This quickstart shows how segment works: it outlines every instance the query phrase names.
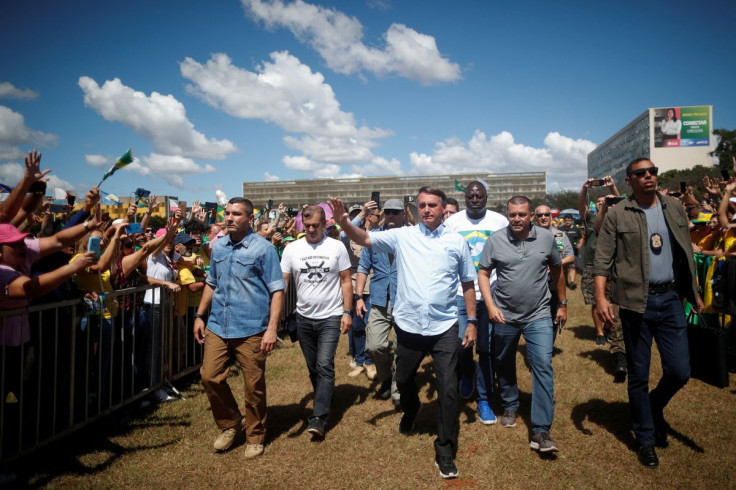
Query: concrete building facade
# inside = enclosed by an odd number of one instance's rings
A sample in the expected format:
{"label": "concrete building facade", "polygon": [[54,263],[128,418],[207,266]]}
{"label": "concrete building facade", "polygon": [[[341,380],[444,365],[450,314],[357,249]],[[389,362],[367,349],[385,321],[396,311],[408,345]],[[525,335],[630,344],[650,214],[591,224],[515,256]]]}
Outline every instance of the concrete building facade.
{"label": "concrete building facade", "polygon": [[378,177],[289,180],[279,181],[243,182],[243,196],[251,200],[257,208],[264,206],[268,200],[274,200],[274,207],[282,201],[287,207],[298,208],[303,204],[325,202],[328,197],[337,197],[349,204],[357,203],[362,204],[370,200],[371,192],[379,191],[381,203],[393,198],[402,199],[406,196],[416,196],[418,189],[424,186],[440,187],[449,197],[457,198],[463,208],[464,198],[463,192],[456,189],[455,181],[464,187],[468,182],[481,178],[489,185],[488,194],[488,207],[503,204],[511,197],[518,194],[525,195],[531,199],[544,198],[547,192],[545,171],[532,172],[500,173],[465,173],[434,175],[413,175]]}
{"label": "concrete building facade", "polygon": [[[707,154],[715,149],[716,143],[713,133],[713,107],[709,105],[659,108],[649,108],[599,146],[588,155],[588,177],[597,179],[610,174],[618,184],[625,181],[625,168],[630,161],[638,157],[648,158],[659,167],[660,172],[677,169],[687,169],[697,165],[710,166],[714,164],[714,159]],[[672,119],[677,119],[670,125],[674,128],[672,136],[667,134],[668,112]]]}

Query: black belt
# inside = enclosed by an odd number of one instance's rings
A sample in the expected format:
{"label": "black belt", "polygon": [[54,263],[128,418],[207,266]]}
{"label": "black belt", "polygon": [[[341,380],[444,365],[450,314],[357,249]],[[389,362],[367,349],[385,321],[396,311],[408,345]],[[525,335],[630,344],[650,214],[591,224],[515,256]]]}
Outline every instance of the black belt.
{"label": "black belt", "polygon": [[648,291],[649,294],[662,294],[668,292],[677,290],[676,284],[674,282],[670,283],[656,284],[651,283],[649,284]]}

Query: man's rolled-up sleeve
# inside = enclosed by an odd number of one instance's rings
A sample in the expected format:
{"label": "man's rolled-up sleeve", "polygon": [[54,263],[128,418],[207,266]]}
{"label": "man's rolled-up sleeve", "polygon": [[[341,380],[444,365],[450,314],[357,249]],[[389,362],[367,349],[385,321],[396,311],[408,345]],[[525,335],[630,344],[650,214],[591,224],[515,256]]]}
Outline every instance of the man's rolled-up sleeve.
{"label": "man's rolled-up sleeve", "polygon": [[285,289],[285,281],[284,283],[281,267],[279,261],[278,254],[274,246],[267,246],[263,258],[263,278],[269,293],[273,294],[274,292]]}

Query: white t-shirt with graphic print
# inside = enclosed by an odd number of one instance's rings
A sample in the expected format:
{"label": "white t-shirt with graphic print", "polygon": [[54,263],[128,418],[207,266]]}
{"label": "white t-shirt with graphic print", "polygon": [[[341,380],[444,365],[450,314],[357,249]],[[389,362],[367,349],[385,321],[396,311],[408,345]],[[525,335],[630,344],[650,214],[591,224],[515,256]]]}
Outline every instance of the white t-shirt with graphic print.
{"label": "white t-shirt with graphic print", "polygon": [[343,297],[340,285],[340,271],[349,270],[351,266],[347,251],[343,243],[332,238],[326,237],[320,242],[316,244],[308,243],[305,237],[288,244],[284,250],[281,261],[281,272],[291,274],[295,281],[297,298],[296,310],[300,315],[312,319],[324,319],[332,316],[341,315],[343,311]]}

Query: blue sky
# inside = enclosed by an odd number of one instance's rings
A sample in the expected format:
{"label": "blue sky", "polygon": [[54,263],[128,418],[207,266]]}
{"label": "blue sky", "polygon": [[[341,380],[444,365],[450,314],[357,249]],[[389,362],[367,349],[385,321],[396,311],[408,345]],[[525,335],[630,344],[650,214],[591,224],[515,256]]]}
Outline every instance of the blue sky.
{"label": "blue sky", "polygon": [[132,146],[137,161],[105,182],[102,189],[124,197],[138,187],[187,200],[213,201],[216,188],[231,196],[240,195],[242,181],[345,176],[536,170],[548,170],[548,189],[577,188],[587,175],[586,154],[649,107],[714,104],[714,127],[736,129],[736,99],[733,88],[736,7],[732,1],[692,2],[545,2],[347,0],[326,2],[252,0],[119,2],[29,0],[2,3],[0,17],[0,182],[14,186],[22,173],[22,156],[33,147],[43,151],[43,166],[53,170],[51,185],[81,192],[96,184],[115,159]]}

